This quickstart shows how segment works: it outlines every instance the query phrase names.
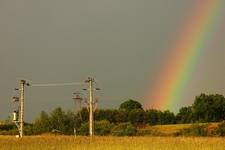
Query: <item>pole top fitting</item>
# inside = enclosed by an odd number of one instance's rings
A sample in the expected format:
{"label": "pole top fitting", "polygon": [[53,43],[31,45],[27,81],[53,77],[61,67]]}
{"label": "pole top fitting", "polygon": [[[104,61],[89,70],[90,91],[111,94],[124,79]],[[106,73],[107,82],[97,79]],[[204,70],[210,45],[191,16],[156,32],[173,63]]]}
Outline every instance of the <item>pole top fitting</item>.
{"label": "pole top fitting", "polygon": [[26,80],[20,80],[21,83],[24,84],[26,83]]}
{"label": "pole top fitting", "polygon": [[30,83],[23,79],[21,80],[20,81],[21,84],[26,84],[26,86],[30,86]]}
{"label": "pole top fitting", "polygon": [[87,80],[85,80],[85,83],[94,82],[94,78],[90,77],[89,76]]}

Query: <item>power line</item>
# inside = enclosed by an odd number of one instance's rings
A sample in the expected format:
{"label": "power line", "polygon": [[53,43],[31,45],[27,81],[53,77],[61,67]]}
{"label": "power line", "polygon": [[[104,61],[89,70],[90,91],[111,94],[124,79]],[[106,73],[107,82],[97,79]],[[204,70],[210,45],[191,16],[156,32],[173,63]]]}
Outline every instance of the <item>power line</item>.
{"label": "power line", "polygon": [[73,82],[71,83],[54,83],[40,84],[33,84],[30,86],[35,87],[47,87],[60,86],[67,86],[78,85],[82,85],[85,83],[79,82]]}

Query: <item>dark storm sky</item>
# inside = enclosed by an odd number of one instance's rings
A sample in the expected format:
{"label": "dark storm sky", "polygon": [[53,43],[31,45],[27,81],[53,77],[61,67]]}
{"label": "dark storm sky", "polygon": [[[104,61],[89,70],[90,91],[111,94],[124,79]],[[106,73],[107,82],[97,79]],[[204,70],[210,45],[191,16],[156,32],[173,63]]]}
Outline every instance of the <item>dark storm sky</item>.
{"label": "dark storm sky", "polygon": [[[166,59],[170,44],[174,39],[193,10],[197,0],[82,0],[1,0],[0,5],[0,115],[0,119],[5,119],[10,113],[12,107],[10,100],[13,93],[13,88],[17,86],[17,80],[21,78],[32,80],[33,83],[58,83],[83,81],[89,76],[95,76],[102,90],[100,93],[101,98],[99,104],[100,107],[108,108],[117,107],[122,102],[130,98],[136,99],[143,103],[145,102],[144,96],[158,74]],[[224,80],[225,76],[224,66],[225,47],[224,42],[225,36],[225,30],[221,30],[217,42],[217,48],[208,51],[203,55],[195,74],[185,94],[186,104],[190,104],[194,101],[194,96],[204,92],[225,94],[225,84]],[[72,93],[82,88],[78,86],[70,86],[68,87],[32,87],[26,89],[26,112],[25,116],[27,120],[33,120],[41,110],[50,111],[55,107],[60,106],[66,109],[73,109]]]}

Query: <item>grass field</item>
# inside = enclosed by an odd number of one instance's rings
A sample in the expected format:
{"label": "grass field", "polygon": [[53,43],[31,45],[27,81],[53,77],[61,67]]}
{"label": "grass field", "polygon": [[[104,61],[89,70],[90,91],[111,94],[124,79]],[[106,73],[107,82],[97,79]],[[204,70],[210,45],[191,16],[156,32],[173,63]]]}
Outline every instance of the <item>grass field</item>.
{"label": "grass field", "polygon": [[206,137],[208,138],[192,137],[96,137],[92,138],[84,137],[60,136],[37,136],[25,137],[21,139],[17,139],[11,136],[0,136],[0,149],[3,150],[43,150],[47,149],[54,150],[94,150],[92,149],[101,150],[159,150],[225,150],[225,138],[212,138]]}
{"label": "grass field", "polygon": [[173,125],[159,125],[151,126],[147,126],[143,128],[139,129],[139,133],[144,133],[143,136],[146,132],[147,133],[154,131],[157,132],[154,134],[158,135],[162,134],[163,135],[173,136],[176,133],[183,129],[190,128],[191,126],[191,124],[173,124],[175,125],[171,124]]}
{"label": "grass field", "polygon": [[[169,125],[161,125],[147,126],[143,128],[140,128],[139,130],[139,134],[142,135],[153,135],[160,136],[158,135],[165,136],[173,136],[177,134],[175,133],[179,133],[182,130],[190,128],[193,125],[191,124],[173,124]],[[216,128],[218,125],[218,123],[209,123],[211,124],[206,123],[200,123],[200,125],[206,125],[208,124],[210,128],[211,127]]]}

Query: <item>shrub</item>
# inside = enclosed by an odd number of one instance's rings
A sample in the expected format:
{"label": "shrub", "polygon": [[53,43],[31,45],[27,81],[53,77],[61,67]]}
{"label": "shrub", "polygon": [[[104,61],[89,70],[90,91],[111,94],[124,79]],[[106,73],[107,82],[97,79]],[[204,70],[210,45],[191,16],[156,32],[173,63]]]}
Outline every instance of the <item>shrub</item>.
{"label": "shrub", "polygon": [[[4,125],[0,125],[0,135],[17,135],[19,134],[18,129],[15,124],[6,124]],[[25,123],[24,124],[24,135],[33,135],[38,133],[36,131],[33,124]]]}
{"label": "shrub", "polygon": [[111,131],[112,127],[113,129],[113,124],[110,124],[110,122],[106,120],[101,120],[103,121],[99,121],[95,123],[95,134],[98,135],[102,136],[107,135],[109,135]]}
{"label": "shrub", "polygon": [[207,136],[216,136],[216,134],[217,126],[213,124],[208,124],[207,129]]}
{"label": "shrub", "polygon": [[16,125],[11,123],[12,124],[1,124],[0,126],[0,130],[3,130],[8,131],[14,129],[16,129]]}
{"label": "shrub", "polygon": [[[111,133],[111,129],[112,129],[114,125],[110,123],[110,122],[106,120],[101,120],[103,121],[96,121],[95,123],[94,130],[95,135],[103,136],[105,135],[109,135]],[[89,123],[84,123],[82,124],[81,125],[81,126],[78,131],[78,134],[81,135],[85,136],[89,135]]]}
{"label": "shrub", "polygon": [[17,129],[13,129],[11,130],[6,131],[8,130],[6,130],[0,131],[0,135],[18,135],[19,134]]}
{"label": "shrub", "polygon": [[208,125],[193,124],[190,128],[184,129],[182,130],[178,133],[175,135],[180,135],[195,136],[207,136],[208,131],[207,130]]}
{"label": "shrub", "polygon": [[26,125],[24,128],[24,134],[27,135],[33,135],[37,134],[36,129],[35,131],[34,125]]}
{"label": "shrub", "polygon": [[225,136],[225,122],[223,122],[219,124],[217,129],[216,130],[216,134],[220,136]]}
{"label": "shrub", "polygon": [[132,136],[136,135],[137,131],[137,129],[130,123],[122,123],[120,124],[119,124],[112,129],[111,131],[112,135],[117,136]]}
{"label": "shrub", "polygon": [[80,135],[87,136],[89,133],[89,124],[88,123],[85,123],[81,124],[81,126],[78,131],[79,136]]}

